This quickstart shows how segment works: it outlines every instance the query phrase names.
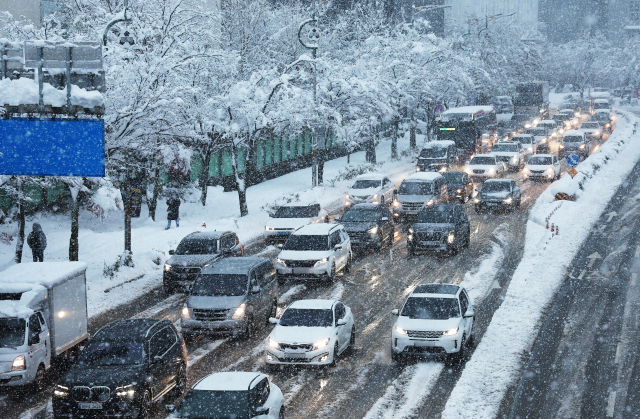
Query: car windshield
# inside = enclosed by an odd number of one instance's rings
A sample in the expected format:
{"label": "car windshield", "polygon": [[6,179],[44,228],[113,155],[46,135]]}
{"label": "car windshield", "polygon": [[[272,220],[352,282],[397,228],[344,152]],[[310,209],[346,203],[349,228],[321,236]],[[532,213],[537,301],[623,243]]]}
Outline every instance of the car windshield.
{"label": "car windshield", "polygon": [[464,174],[459,172],[443,172],[442,175],[445,179],[445,181],[449,184],[459,184],[464,183]]}
{"label": "car windshield", "polygon": [[445,113],[441,115],[441,121],[445,122],[452,121],[471,121],[471,113]]}
{"label": "car windshield", "polygon": [[439,208],[435,208],[433,209],[423,210],[417,215],[416,223],[433,224],[439,224],[454,223],[454,218],[453,212],[449,209]]}
{"label": "car windshield", "polygon": [[361,189],[380,188],[381,186],[381,181],[379,180],[358,180],[353,184],[352,189]]}
{"label": "car windshield", "polygon": [[583,142],[583,138],[580,136],[566,136],[561,140],[565,143],[578,143]]}
{"label": "car windshield", "polygon": [[526,131],[527,134],[530,134],[536,136],[542,136],[546,135],[546,131],[545,128],[541,127],[537,127],[535,128],[531,128]]}
{"label": "car windshield", "polygon": [[551,118],[557,121],[562,121],[566,120],[570,118],[570,116],[566,114],[556,114]]}
{"label": "car windshield", "polygon": [[594,103],[594,109],[607,109],[609,108],[609,104],[607,103]]}
{"label": "car windshield", "polygon": [[495,165],[496,161],[494,157],[475,157],[470,161],[470,165]]}
{"label": "car windshield", "polygon": [[429,195],[433,194],[433,185],[429,182],[423,182],[403,181],[400,186],[398,190],[398,194],[405,195]]}
{"label": "car windshield", "polygon": [[593,120],[602,121],[607,121],[607,123],[610,119],[610,116],[606,114],[600,114],[596,113],[592,118]]}
{"label": "car windshield", "polygon": [[24,319],[12,318],[0,319],[0,348],[16,348],[23,345],[25,341],[25,331],[26,323]]}
{"label": "car windshield", "polygon": [[283,314],[278,323],[281,326],[316,327],[330,327],[333,323],[333,315],[331,309],[304,309],[288,308]]}
{"label": "car windshield", "polygon": [[324,235],[298,235],[294,234],[289,237],[285,243],[283,248],[284,250],[307,251],[324,251],[329,250],[329,245],[328,236]]}
{"label": "car windshield", "polygon": [[344,222],[374,222],[378,221],[380,214],[376,211],[369,211],[349,210],[343,215],[342,220]]}
{"label": "car windshield", "polygon": [[236,274],[200,274],[197,278],[190,290],[190,295],[199,296],[241,296],[246,294],[248,287],[248,278],[246,275]]}
{"label": "car windshield", "polygon": [[552,163],[552,158],[550,157],[533,156],[528,160],[527,164],[530,165],[551,165]]}
{"label": "car windshield", "polygon": [[518,144],[497,144],[493,147],[492,151],[497,152],[518,152]]}
{"label": "car windshield", "polygon": [[532,137],[526,136],[522,137],[513,137],[513,139],[511,140],[519,142],[521,144],[531,144],[533,140],[532,141]]}
{"label": "car windshield", "polygon": [[286,207],[280,207],[275,214],[273,218],[309,218],[315,216],[312,206],[288,206]]}
{"label": "car windshield", "polygon": [[217,250],[217,240],[213,239],[183,239],[178,246],[174,254],[181,255],[193,255],[214,254],[218,253]]}
{"label": "car windshield", "polygon": [[580,128],[587,129],[597,129],[599,128],[599,124],[598,123],[586,122],[584,123],[582,123]]}
{"label": "car windshield", "polygon": [[184,398],[177,412],[177,416],[181,418],[197,419],[226,418],[232,419],[249,417],[249,391],[220,391],[190,390]]}
{"label": "car windshield", "polygon": [[488,192],[499,192],[510,191],[510,183],[508,182],[485,182],[481,188],[481,192],[485,193]]}
{"label": "car windshield", "polygon": [[421,319],[444,320],[451,318],[460,317],[460,313],[457,299],[453,298],[436,298],[414,297],[410,297],[407,301],[403,308],[401,315],[414,319]]}
{"label": "car windshield", "polygon": [[143,343],[137,342],[94,342],[89,344],[81,354],[78,363],[82,365],[91,366],[104,366],[125,365],[140,364],[144,362],[145,356]]}
{"label": "car windshield", "polygon": [[422,158],[443,158],[447,157],[447,149],[442,147],[435,147],[433,148],[426,148],[422,150],[419,157]]}

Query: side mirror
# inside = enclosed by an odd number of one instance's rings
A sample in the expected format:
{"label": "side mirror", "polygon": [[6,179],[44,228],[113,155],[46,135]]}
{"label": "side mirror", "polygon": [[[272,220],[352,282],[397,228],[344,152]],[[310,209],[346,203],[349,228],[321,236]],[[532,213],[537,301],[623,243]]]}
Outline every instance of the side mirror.
{"label": "side mirror", "polygon": [[252,414],[251,417],[266,415],[269,413],[269,408],[267,407],[259,407],[255,409]]}
{"label": "side mirror", "polygon": [[383,217],[382,216],[381,221],[385,222],[389,220],[389,218],[387,217]]}
{"label": "side mirror", "polygon": [[172,249],[168,251],[169,256],[170,255],[174,255],[175,254],[175,250]]}
{"label": "side mirror", "polygon": [[272,317],[270,318],[269,319],[269,323],[274,324],[276,324],[276,326],[279,322],[280,321],[276,318]]}
{"label": "side mirror", "polygon": [[472,318],[475,314],[473,310],[472,309],[468,309],[464,315],[463,317],[466,318]]}
{"label": "side mirror", "polygon": [[277,244],[277,248],[280,249],[284,248],[283,247],[283,245],[284,244],[281,243]]}
{"label": "side mirror", "polygon": [[342,245],[340,244],[338,244],[334,246],[335,251],[336,250],[340,250],[342,249]]}
{"label": "side mirror", "polygon": [[397,309],[393,309],[391,312],[392,315],[398,316],[399,314],[399,310]]}
{"label": "side mirror", "polygon": [[41,343],[40,342],[40,335],[36,333],[31,334],[31,332],[28,341],[28,345],[30,346]]}
{"label": "side mirror", "polygon": [[336,325],[338,326],[342,326],[347,324],[345,323],[347,323],[345,319],[340,319],[338,321],[337,319]]}
{"label": "side mirror", "polygon": [[259,286],[255,286],[251,289],[251,293],[256,294],[260,292],[261,291],[261,287]]}
{"label": "side mirror", "polygon": [[334,218],[335,221],[340,221],[341,217],[338,215],[337,214]]}
{"label": "side mirror", "polygon": [[268,214],[270,218],[273,218],[275,214],[274,213],[270,213]]}
{"label": "side mirror", "polygon": [[171,413],[175,412],[176,408],[176,406],[174,405],[165,405],[165,412],[167,413]]}

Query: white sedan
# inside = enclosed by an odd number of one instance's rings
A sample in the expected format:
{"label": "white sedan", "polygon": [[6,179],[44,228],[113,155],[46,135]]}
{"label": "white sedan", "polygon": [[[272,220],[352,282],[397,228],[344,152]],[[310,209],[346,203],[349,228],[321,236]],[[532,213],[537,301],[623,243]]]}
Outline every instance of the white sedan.
{"label": "white sedan", "polygon": [[476,179],[499,178],[504,177],[505,173],[507,170],[506,166],[503,162],[499,161],[497,155],[487,154],[479,154],[474,156],[465,168],[465,172],[472,178]]}
{"label": "white sedan", "polygon": [[355,344],[355,331],[354,318],[350,308],[339,301],[331,300],[312,299],[296,301],[287,308],[279,319],[271,318],[270,322],[276,325],[267,340],[265,350],[265,360],[267,364],[278,364],[323,365],[330,364],[335,365],[339,356]]}
{"label": "white sedan", "polygon": [[385,175],[370,173],[356,177],[354,184],[349,189],[345,197],[345,207],[360,203],[372,203],[374,204],[385,203],[389,206],[393,201],[394,183]]}
{"label": "white sedan", "polygon": [[560,178],[561,170],[560,162],[556,156],[551,154],[538,154],[531,157],[526,164],[523,170],[523,176],[525,180],[530,179],[539,179],[551,181]]}
{"label": "white sedan", "polygon": [[308,224],[323,223],[328,221],[327,212],[317,203],[313,203],[306,205],[299,203],[290,203],[282,206],[273,214],[270,215],[271,218],[265,227],[265,239],[268,243],[276,241],[284,241],[298,228]]}

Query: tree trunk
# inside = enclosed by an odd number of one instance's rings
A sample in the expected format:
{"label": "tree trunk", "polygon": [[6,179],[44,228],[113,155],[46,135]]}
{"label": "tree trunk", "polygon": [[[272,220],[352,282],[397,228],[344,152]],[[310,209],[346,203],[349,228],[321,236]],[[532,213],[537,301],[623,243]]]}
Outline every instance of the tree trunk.
{"label": "tree trunk", "polygon": [[[203,162],[203,167],[198,180],[202,192],[201,197],[201,202],[203,206],[206,206],[207,193],[208,189],[209,178],[209,169],[211,161],[212,153],[212,146],[208,145],[205,151],[201,155]],[[213,136],[209,134],[210,141],[213,141]]]}
{"label": "tree trunk", "polygon": [[369,141],[368,142],[368,153],[369,155],[368,162],[372,164],[376,164],[377,162],[376,155],[375,142],[375,138],[372,134]]}
{"label": "tree trunk", "polygon": [[160,168],[156,161],[156,165],[152,179],[152,188],[153,186],[152,196],[150,202],[148,199],[149,215],[155,223],[156,210],[159,197],[161,193],[162,189],[160,181]]}
{"label": "tree trunk", "polygon": [[413,113],[412,116],[410,124],[410,147],[412,150],[417,148],[416,141],[416,124],[413,118]]}
{"label": "tree trunk", "polygon": [[394,124],[392,137],[391,150],[391,158],[393,159],[397,159],[398,157],[398,140],[399,122],[399,118],[394,118]]}
{"label": "tree trunk", "polygon": [[[240,174],[238,170],[237,157],[237,150],[235,144],[231,148],[232,160],[232,164],[236,186],[238,192],[239,200],[239,204],[241,217],[248,216],[248,209],[246,197],[246,185],[244,177]],[[249,165],[245,164],[245,168],[249,168]]]}
{"label": "tree trunk", "polygon": [[74,188],[71,188],[72,200],[71,223],[71,234],[69,248],[69,261],[79,261],[79,237],[78,239],[79,231],[79,207],[77,199],[78,190]]}
{"label": "tree trunk", "polygon": [[19,230],[16,245],[15,263],[21,263],[23,250],[25,231],[25,223],[24,200],[23,183],[22,179],[18,178],[17,182],[18,188],[19,224]]}

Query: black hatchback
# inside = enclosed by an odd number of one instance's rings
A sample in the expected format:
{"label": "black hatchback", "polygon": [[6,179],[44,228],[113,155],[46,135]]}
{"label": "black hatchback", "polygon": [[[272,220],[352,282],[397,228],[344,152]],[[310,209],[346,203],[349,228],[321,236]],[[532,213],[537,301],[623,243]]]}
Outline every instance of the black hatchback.
{"label": "black hatchback", "polygon": [[418,251],[428,251],[453,252],[469,245],[470,241],[470,224],[467,216],[461,204],[457,204],[443,203],[423,208],[418,214],[415,222],[409,230],[407,238],[407,243],[409,254],[413,255]]}
{"label": "black hatchback", "polygon": [[115,321],[105,326],[98,331],[70,369],[55,386],[53,398],[53,412],[55,418],[90,416],[106,417],[111,416],[139,418],[144,419],[148,417],[150,405],[166,395],[172,398],[179,398],[186,391],[186,378],[187,356],[185,343],[170,320],[142,318]]}
{"label": "black hatchback", "polygon": [[373,204],[363,203],[352,206],[343,214],[342,218],[336,216],[335,220],[340,222],[349,236],[352,248],[375,248],[379,249],[386,245],[393,245],[395,230],[393,219],[391,212],[385,204]]}

